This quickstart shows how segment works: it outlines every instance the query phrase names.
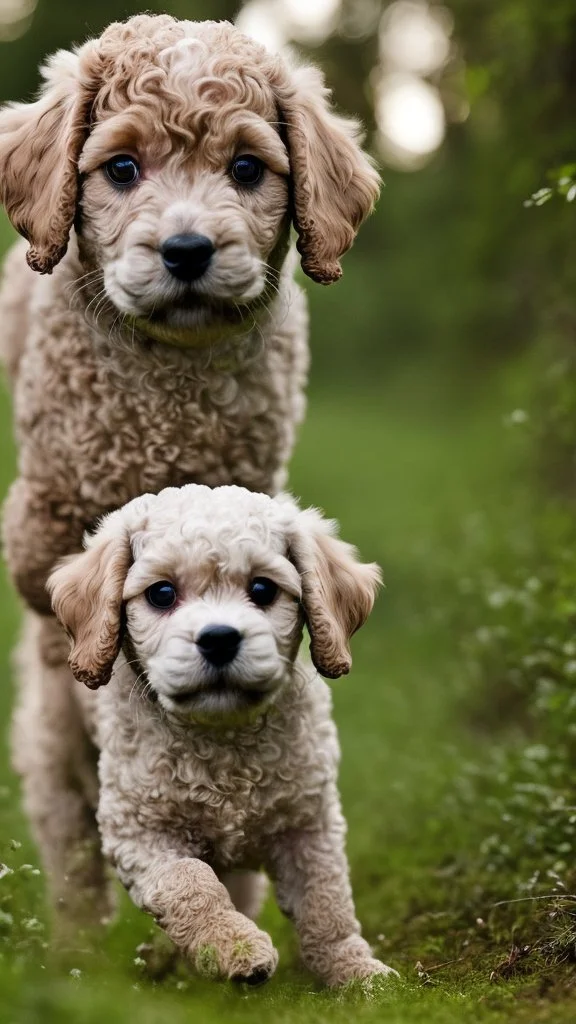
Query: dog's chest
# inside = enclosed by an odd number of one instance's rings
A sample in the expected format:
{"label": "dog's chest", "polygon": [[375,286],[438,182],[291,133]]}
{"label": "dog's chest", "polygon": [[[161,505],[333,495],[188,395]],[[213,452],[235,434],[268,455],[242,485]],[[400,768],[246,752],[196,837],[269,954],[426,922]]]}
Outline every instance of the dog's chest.
{"label": "dog's chest", "polygon": [[[135,754],[127,758],[126,732],[120,748],[113,736],[104,757],[103,784],[121,790],[122,801],[128,800],[140,822],[150,829],[178,837],[190,851],[219,867],[255,866],[260,863],[269,837],[290,829],[310,827],[319,821],[327,785],[335,781],[338,755],[335,727],[327,714],[291,720],[285,719],[252,734],[220,734],[216,739],[207,732],[187,738],[173,734],[167,726],[154,722],[130,742]],[[114,775],[117,764],[124,764],[121,773]],[[150,751],[145,758],[141,757],[144,746]]]}
{"label": "dog's chest", "polygon": [[324,788],[334,771],[329,752],[314,750],[312,744],[300,743],[296,756],[274,737],[269,742],[235,751],[212,747],[208,741],[203,750],[192,753],[175,752],[170,768],[171,781],[167,787],[152,783],[147,795],[152,812],[160,809],[168,828],[176,827],[198,847],[201,856],[221,866],[249,866],[259,861],[266,838],[292,828],[308,827],[318,819]]}
{"label": "dog's chest", "polygon": [[295,426],[303,412],[302,388],[305,370],[306,342],[285,325],[277,332],[271,331],[267,346],[259,353],[244,357],[222,366],[208,359],[159,347],[149,350],[104,346],[96,341],[76,315],[57,306],[46,311],[46,323],[23,360],[17,396],[18,430],[32,441],[23,457],[34,462],[23,470],[36,477],[44,465],[49,466],[51,491],[57,501],[76,497],[88,518],[119,505],[144,492],[196,481],[213,486],[232,483],[267,492],[278,488],[276,476],[292,443]]}
{"label": "dog's chest", "polygon": [[103,506],[121,503],[140,493],[191,482],[201,482],[214,486],[225,483],[239,483],[255,489],[269,490],[278,463],[284,430],[283,419],[290,419],[285,396],[277,394],[268,366],[263,365],[258,375],[248,371],[236,374],[212,371],[198,378],[182,372],[167,373],[164,369],[145,373],[135,386],[132,378],[120,380],[115,373],[94,382],[98,408],[96,426],[101,432],[97,448],[95,472],[78,481],[82,497]]}
{"label": "dog's chest", "polygon": [[234,757],[221,757],[217,751],[205,761],[185,757],[175,766],[177,774],[170,792],[172,803],[171,823],[180,816],[182,828],[200,845],[202,855],[215,863],[225,866],[242,864],[248,866],[259,857],[267,836],[292,828],[309,826],[318,817],[323,789],[330,774],[330,765],[325,757],[306,757],[307,752],[302,751],[299,758],[291,758],[277,745],[271,743],[268,750],[269,759],[264,768],[259,751],[246,751]]}

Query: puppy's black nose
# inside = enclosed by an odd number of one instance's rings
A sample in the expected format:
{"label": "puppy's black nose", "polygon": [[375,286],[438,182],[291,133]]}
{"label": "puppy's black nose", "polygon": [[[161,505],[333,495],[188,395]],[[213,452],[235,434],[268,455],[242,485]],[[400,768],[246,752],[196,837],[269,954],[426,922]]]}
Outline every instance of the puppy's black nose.
{"label": "puppy's black nose", "polygon": [[227,664],[233,660],[236,655],[242,639],[240,632],[234,628],[224,625],[214,625],[204,629],[197,638],[196,642],[205,659],[213,665],[218,667]]}
{"label": "puppy's black nose", "polygon": [[179,280],[189,282],[199,279],[206,271],[210,263],[215,250],[214,246],[210,239],[200,234],[182,234],[172,236],[164,241],[160,249],[165,266],[170,273]]}

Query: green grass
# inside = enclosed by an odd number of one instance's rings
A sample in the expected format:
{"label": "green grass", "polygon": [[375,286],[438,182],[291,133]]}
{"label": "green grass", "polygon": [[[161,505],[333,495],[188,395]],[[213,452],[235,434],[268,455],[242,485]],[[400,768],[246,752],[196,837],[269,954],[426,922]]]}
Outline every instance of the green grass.
{"label": "green grass", "polygon": [[[345,1022],[351,1020],[402,1022],[574,1021],[569,1003],[544,1001],[541,978],[498,969],[496,982],[489,981],[518,937],[518,920],[491,907],[496,895],[516,897],[518,880],[511,869],[493,887],[473,871],[480,845],[498,826],[480,768],[512,740],[505,729],[494,739],[472,726],[467,710],[471,690],[478,685],[462,656],[456,624],[470,579],[483,572],[486,559],[505,566],[531,553],[530,518],[526,513],[527,486],[523,470],[527,431],[505,424],[518,395],[505,374],[493,381],[484,400],[465,407],[449,394],[437,394],[442,382],[415,366],[410,374],[367,392],[313,388],[308,417],[293,465],[292,488],[307,503],[318,504],[341,521],[343,535],[384,566],[387,587],[367,628],[355,638],[353,675],[333,686],[343,752],[341,786],[349,827],[349,851],[359,917],[378,954],[402,973],[402,982],[368,1000],[358,993],[327,994],[299,968],[293,932],[270,901],[263,918],[282,954],[277,977],[262,991],[245,993],[180,974],[153,985],[135,963],[137,945],[150,935],[150,922],[122,899],[119,917],[93,953],[79,946],[58,963],[50,948],[42,876],[20,807],[17,781],[9,770],[5,743],[0,762],[0,858],[13,872],[0,879],[0,1023],[46,1022],[213,1021]],[[6,586],[0,604],[2,675],[0,713],[7,738],[11,699],[9,657],[17,627],[17,601]],[[7,444],[1,471],[3,488],[15,472]],[[2,437],[9,437],[9,412],[5,403],[1,421]]]}

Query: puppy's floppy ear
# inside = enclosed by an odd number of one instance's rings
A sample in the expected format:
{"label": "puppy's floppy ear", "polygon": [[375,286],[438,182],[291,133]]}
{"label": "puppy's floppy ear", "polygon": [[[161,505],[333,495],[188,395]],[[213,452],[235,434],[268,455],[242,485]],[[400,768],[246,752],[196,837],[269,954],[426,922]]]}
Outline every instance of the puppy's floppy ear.
{"label": "puppy's floppy ear", "polygon": [[7,105],[0,112],[0,198],[13,225],[31,244],[26,258],[31,268],[41,273],[50,273],[65,253],[76,210],[78,179],[78,159],[89,130],[90,109],[98,88],[91,59],[93,43],[87,43],[77,54],[59,50],[42,69],[44,81],[39,100],[29,104],[20,103]]}
{"label": "puppy's floppy ear", "polygon": [[69,663],[73,676],[91,689],[96,689],[109,681],[115,661],[121,648],[123,623],[123,589],[127,573],[131,563],[131,548],[128,532],[114,517],[114,512],[95,535],[88,540],[88,547],[83,553],[65,558],[51,575],[47,584],[55,614],[71,639],[72,644]]}
{"label": "puppy's floppy ear", "polygon": [[342,273],[339,259],[349,249],[362,222],[371,211],[379,193],[380,178],[370,159],[361,149],[361,132],[358,123],[335,114],[329,107],[329,94],[321,73],[316,67],[306,66],[293,70],[290,77],[277,66],[275,88],[290,159],[293,190],[293,215],[298,238],[297,246],[304,272],[315,281],[326,285],[338,280]]}
{"label": "puppy's floppy ear", "polygon": [[324,677],[337,678],[348,673],[351,666],[350,638],[365,622],[372,609],[377,591],[381,583],[381,573],[378,565],[359,562],[355,548],[334,536],[337,527],[333,521],[326,521],[314,508],[300,513],[290,539],[290,557],[301,575],[303,604],[311,641],[310,651],[314,665]]}

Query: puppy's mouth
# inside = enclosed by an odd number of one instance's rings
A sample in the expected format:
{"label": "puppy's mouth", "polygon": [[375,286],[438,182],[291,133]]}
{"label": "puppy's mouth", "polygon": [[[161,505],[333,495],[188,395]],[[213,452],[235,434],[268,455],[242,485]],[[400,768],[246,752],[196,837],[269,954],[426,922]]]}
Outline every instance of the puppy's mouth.
{"label": "puppy's mouth", "polygon": [[149,315],[134,317],[134,323],[138,330],[157,341],[186,348],[201,348],[213,344],[220,338],[235,332],[247,333],[254,326],[254,312],[249,305],[214,299],[192,293],[188,293],[178,299],[162,307],[154,309]]}

